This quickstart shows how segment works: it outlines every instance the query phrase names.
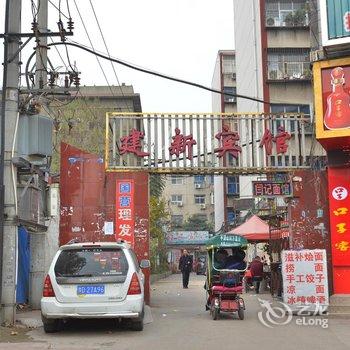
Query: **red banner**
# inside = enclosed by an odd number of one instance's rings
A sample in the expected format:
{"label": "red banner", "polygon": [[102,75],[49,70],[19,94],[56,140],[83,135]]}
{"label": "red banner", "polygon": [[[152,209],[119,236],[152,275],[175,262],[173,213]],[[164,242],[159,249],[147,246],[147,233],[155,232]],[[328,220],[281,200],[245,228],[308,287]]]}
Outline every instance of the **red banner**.
{"label": "red banner", "polygon": [[350,293],[350,180],[350,168],[328,168],[329,194],[330,222],[331,239],[334,288],[334,293]]}
{"label": "red banner", "polygon": [[134,181],[131,179],[127,179],[123,180],[116,180],[116,211],[115,230],[115,234],[116,240],[121,240],[129,243],[133,248],[134,244],[135,216],[134,201]]}

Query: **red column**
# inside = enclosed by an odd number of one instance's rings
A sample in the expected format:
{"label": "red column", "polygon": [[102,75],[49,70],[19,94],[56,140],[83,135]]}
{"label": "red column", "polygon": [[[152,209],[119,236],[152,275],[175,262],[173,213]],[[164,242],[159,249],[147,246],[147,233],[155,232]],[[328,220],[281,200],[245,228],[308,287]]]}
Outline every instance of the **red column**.
{"label": "red column", "polygon": [[333,280],[334,294],[350,294],[350,168],[346,167],[342,168],[328,168],[328,175],[329,197],[330,219],[331,243],[333,274]]}

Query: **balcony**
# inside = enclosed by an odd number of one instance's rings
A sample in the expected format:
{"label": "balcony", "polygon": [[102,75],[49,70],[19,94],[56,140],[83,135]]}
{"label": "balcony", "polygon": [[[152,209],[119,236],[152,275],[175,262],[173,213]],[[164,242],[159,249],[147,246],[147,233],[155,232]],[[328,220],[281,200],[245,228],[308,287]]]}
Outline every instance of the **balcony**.
{"label": "balcony", "polygon": [[310,62],[268,62],[268,66],[267,68],[268,72],[267,76],[267,80],[270,81],[282,82],[289,81],[295,82],[296,81],[311,81],[311,75]]}
{"label": "balcony", "polygon": [[266,27],[269,28],[307,28],[309,25],[309,18],[307,14],[304,10],[291,11],[287,15],[274,12],[275,11],[266,11]]}

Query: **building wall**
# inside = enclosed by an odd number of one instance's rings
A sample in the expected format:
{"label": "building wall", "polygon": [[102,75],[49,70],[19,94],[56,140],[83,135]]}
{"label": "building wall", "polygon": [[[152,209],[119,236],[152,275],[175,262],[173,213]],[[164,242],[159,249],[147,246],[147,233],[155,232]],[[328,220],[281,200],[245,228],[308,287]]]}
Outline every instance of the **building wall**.
{"label": "building wall", "polygon": [[[236,64],[236,75],[237,93],[243,95],[263,99],[262,72],[262,66],[261,59],[262,55],[261,40],[261,34],[259,8],[260,0],[234,0],[234,17]],[[237,112],[263,112],[263,104],[241,98],[237,98]]]}
{"label": "building wall", "polygon": [[310,48],[310,34],[308,28],[298,29],[291,29],[275,28],[268,31],[267,40],[269,48],[279,48],[283,47],[288,48]]}
{"label": "building wall", "polygon": [[[202,188],[195,188],[194,176],[181,176],[182,183],[176,184],[172,183],[173,176],[169,174],[166,178],[164,191],[162,195],[166,203],[169,212],[171,216],[177,215],[178,216],[182,215],[183,221],[184,223],[190,216],[197,215],[205,215],[208,222],[213,222],[214,218],[214,187],[209,176],[206,176]],[[182,196],[182,205],[172,204],[172,195],[177,195]],[[195,203],[195,195],[205,196],[205,201],[204,205]]]}
{"label": "building wall", "polygon": [[[236,79],[235,50],[220,50],[218,53],[214,69],[212,83],[212,87],[223,91],[225,87],[237,88]],[[217,232],[227,221],[227,213],[226,182],[227,180],[225,176],[218,176],[214,176],[214,205],[215,209],[214,228]],[[236,99],[234,97],[232,101],[227,101],[223,95],[213,94],[212,101],[212,111],[216,113],[236,113],[237,111]]]}

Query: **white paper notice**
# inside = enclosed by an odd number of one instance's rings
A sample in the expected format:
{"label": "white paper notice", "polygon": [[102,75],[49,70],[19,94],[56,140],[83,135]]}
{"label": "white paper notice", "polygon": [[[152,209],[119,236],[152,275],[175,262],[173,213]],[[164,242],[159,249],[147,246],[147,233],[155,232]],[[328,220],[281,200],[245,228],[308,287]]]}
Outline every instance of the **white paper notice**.
{"label": "white paper notice", "polygon": [[111,222],[105,222],[104,225],[104,234],[107,235],[113,235],[114,233],[114,225],[113,221]]}

